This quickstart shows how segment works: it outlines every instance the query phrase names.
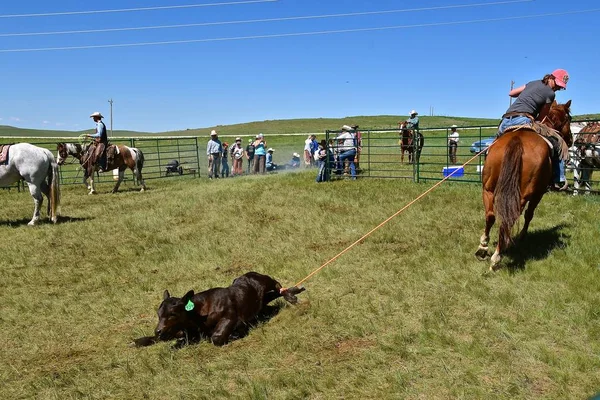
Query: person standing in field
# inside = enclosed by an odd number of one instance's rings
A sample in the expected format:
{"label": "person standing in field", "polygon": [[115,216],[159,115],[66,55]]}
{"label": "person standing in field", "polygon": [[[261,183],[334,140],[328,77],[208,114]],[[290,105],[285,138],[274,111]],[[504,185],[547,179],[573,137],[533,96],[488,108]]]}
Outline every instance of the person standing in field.
{"label": "person standing in field", "polygon": [[222,160],[221,177],[225,178],[229,177],[230,170],[228,162],[229,152],[229,146],[227,142],[224,142],[222,146],[222,151],[221,162]]}
{"label": "person standing in field", "polygon": [[304,162],[305,168],[307,168],[311,166],[313,161],[312,160],[312,154],[311,147],[312,143],[313,135],[308,135],[307,139],[305,140],[304,151]]}
{"label": "person standing in field", "polygon": [[266,168],[266,143],[264,139],[264,135],[260,132],[253,144],[255,149],[254,158],[254,174],[265,174]]}
{"label": "person standing in field", "polygon": [[248,144],[246,148],[246,157],[248,162],[247,169],[247,173],[250,174],[252,170],[253,172],[253,167],[255,151],[253,140],[251,139],[252,138],[248,139]]}
{"label": "person standing in field", "polygon": [[215,179],[219,178],[220,167],[221,163],[222,145],[215,130],[211,130],[210,139],[207,145],[208,169],[208,175],[209,179],[215,178]]}
{"label": "person standing in field", "polygon": [[451,132],[448,137],[448,142],[449,162],[452,164],[456,164],[457,160],[456,155],[457,153],[457,149],[459,141],[459,134],[457,131],[457,125],[452,125],[451,128]]}
{"label": "person standing in field", "polygon": [[232,176],[242,175],[243,171],[242,162],[244,154],[244,150],[242,146],[242,140],[240,137],[236,137],[235,142],[232,146],[230,151],[232,158],[233,168],[232,172]]}

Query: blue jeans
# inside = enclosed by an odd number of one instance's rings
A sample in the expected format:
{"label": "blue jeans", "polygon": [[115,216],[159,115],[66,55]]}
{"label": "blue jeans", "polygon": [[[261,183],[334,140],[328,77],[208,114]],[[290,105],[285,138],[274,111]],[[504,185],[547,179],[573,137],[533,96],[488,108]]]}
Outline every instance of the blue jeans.
{"label": "blue jeans", "polygon": [[222,158],[222,162],[221,177],[229,177],[230,170],[229,166],[228,161],[226,158]]}
{"label": "blue jeans", "polygon": [[532,125],[532,121],[528,118],[523,116],[513,116],[515,117],[503,118],[498,129],[498,136],[502,135],[506,129],[513,126],[522,125]]}
{"label": "blue jeans", "polygon": [[565,167],[565,163],[562,159],[560,160],[557,158],[553,158],[552,162],[553,174],[553,182],[556,183],[566,182]]}
{"label": "blue jeans", "polygon": [[323,182],[327,180],[325,174],[326,176],[326,164],[325,160],[317,160],[318,173],[316,178],[316,182]]}
{"label": "blue jeans", "polygon": [[351,149],[353,150],[348,150],[344,152],[340,153],[339,157],[338,166],[338,171],[343,172],[345,159],[346,160],[348,160],[350,164],[350,169],[352,178],[356,178],[356,169],[354,160],[355,160],[356,153],[356,149]]}

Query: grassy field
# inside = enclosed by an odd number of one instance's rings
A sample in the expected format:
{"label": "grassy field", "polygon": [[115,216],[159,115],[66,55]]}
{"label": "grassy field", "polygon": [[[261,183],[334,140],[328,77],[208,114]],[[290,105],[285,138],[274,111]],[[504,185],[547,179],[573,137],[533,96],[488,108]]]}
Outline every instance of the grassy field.
{"label": "grassy field", "polygon": [[600,391],[600,326],[598,197],[569,197],[551,192],[544,198],[533,221],[530,236],[513,248],[500,272],[482,276],[489,264],[477,262],[473,255],[484,225],[479,185],[446,184],[403,213],[306,283],[299,306],[285,306],[269,321],[251,330],[248,336],[219,349],[207,342],[173,351],[169,342],[141,349],[127,347],[133,338],[151,334],[157,322],[155,312],[165,288],[178,297],[193,287],[196,291],[229,284],[234,278],[250,270],[267,273],[289,287],[427,189],[427,185],[387,180],[339,181],[316,185],[314,171],[214,180],[154,180],[145,194],[126,184],[122,193],[110,196],[108,184],[100,186],[100,196],[88,196],[82,187],[63,187],[62,220],[56,225],[25,226],[31,217],[32,203],[28,193],[0,190],[0,266],[0,337],[0,397],[8,399],[200,398],[205,399],[395,399],[399,398],[582,399]]}

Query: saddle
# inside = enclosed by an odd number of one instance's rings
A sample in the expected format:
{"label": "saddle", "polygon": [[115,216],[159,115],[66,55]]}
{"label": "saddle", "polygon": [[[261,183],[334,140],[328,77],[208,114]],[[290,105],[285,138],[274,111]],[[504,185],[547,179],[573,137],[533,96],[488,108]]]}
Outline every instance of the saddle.
{"label": "saddle", "polygon": [[565,161],[569,161],[569,150],[567,144],[557,131],[535,120],[532,125],[516,125],[507,128],[502,134],[517,130],[526,129],[534,131],[544,139],[548,145],[551,151],[555,153],[561,159]]}
{"label": "saddle", "polygon": [[0,164],[8,164],[8,152],[11,145],[12,144],[8,144],[6,145],[0,145]]}
{"label": "saddle", "polygon": [[[86,154],[82,163],[83,166],[97,165],[102,158],[102,157],[106,157],[106,166],[105,170],[111,170],[110,165],[111,167],[114,163],[115,156],[119,154],[119,150],[117,145],[109,144],[105,146],[103,144],[94,142],[88,148]],[[98,146],[104,147],[102,151],[98,151]]]}

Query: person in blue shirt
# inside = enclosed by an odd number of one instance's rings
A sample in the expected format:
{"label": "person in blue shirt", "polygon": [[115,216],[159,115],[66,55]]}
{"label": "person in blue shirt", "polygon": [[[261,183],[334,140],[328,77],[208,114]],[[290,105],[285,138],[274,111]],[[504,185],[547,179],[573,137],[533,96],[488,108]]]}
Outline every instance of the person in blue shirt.
{"label": "person in blue shirt", "polygon": [[207,144],[207,152],[206,152],[208,159],[208,175],[209,179],[215,178],[215,179],[219,178],[220,172],[222,150],[222,145],[215,130],[211,130],[210,139]]}
{"label": "person in blue shirt", "polygon": [[95,164],[98,164],[101,170],[105,171],[107,167],[106,162],[106,149],[108,146],[108,139],[106,127],[102,120],[103,116],[100,112],[93,112],[90,116],[96,124],[96,132],[90,135],[89,133],[86,137],[94,139],[93,149],[88,150],[94,152],[89,154],[93,157],[91,161]]}
{"label": "person in blue shirt", "polygon": [[253,144],[255,149],[254,158],[253,174],[264,174],[266,169],[266,142],[262,133],[258,134]]}
{"label": "person in blue shirt", "polygon": [[409,129],[413,129],[418,130],[419,128],[419,121],[418,114],[413,108],[410,113],[410,117],[406,120],[407,124],[406,128]]}
{"label": "person in blue shirt", "polygon": [[266,170],[269,171],[273,171],[277,170],[278,166],[273,161],[273,154],[274,150],[273,148],[269,148],[267,151],[266,160]]}

